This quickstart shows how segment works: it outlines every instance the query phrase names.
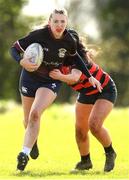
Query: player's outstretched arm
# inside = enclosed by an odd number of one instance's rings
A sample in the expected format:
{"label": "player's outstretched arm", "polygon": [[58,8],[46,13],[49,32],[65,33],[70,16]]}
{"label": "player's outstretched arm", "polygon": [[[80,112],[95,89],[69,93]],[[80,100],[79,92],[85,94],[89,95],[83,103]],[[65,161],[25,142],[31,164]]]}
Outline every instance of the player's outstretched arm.
{"label": "player's outstretched arm", "polygon": [[[82,74],[82,72],[80,70],[76,69],[72,69],[70,73],[68,74],[63,74],[59,69],[55,69],[49,73],[49,76],[54,79],[59,80],[66,83],[70,85],[77,83],[79,81]],[[100,82],[92,76],[89,78],[89,81],[92,85],[93,87],[97,88],[99,92],[102,92],[102,87]]]}
{"label": "player's outstretched arm", "polygon": [[72,85],[70,84],[74,84],[78,82],[82,73],[80,70],[76,69],[72,69],[70,73],[68,74],[63,74],[59,69],[55,69],[49,73],[49,76],[53,78],[54,79],[59,80],[66,83]]}

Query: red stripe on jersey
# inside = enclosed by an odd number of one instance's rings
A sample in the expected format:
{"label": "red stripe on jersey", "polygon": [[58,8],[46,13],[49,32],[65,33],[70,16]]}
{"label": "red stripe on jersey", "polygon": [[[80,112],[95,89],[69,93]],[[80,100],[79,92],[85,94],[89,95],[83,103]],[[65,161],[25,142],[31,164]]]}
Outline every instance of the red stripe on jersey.
{"label": "red stripe on jersey", "polygon": [[78,83],[77,81],[77,84],[73,85],[72,88],[77,91],[78,90],[84,88],[84,85],[81,83],[86,79],[88,78],[83,74],[82,74]]}
{"label": "red stripe on jersey", "polygon": [[107,74],[105,74],[105,79],[102,85],[100,85],[104,88],[108,83],[110,79],[110,76]]}
{"label": "red stripe on jersey", "polygon": [[80,83],[76,85],[73,87],[72,85],[72,89],[76,90],[76,91],[80,89],[84,88],[84,85]]}
{"label": "red stripe on jersey", "polygon": [[[95,64],[93,64],[91,68],[89,70],[92,75],[97,69],[99,67]],[[82,74],[80,78],[80,81],[82,81],[89,78],[86,77],[86,75]]]}
{"label": "red stripe on jersey", "polygon": [[[103,74],[103,73],[102,69],[99,69],[95,77],[99,82],[101,78]],[[92,85],[89,81],[85,83],[83,87],[87,88],[92,86]]]}
{"label": "red stripe on jersey", "polygon": [[89,70],[92,75],[98,68],[98,64],[97,66],[94,62],[94,64],[92,64],[92,66]]}
{"label": "red stripe on jersey", "polygon": [[60,70],[61,70],[62,73],[66,75],[70,73],[71,71],[71,67],[69,66],[62,66]]}
{"label": "red stripe on jersey", "polygon": [[[110,76],[107,74],[105,74],[105,79],[103,83],[103,84],[100,85],[104,88],[106,86],[110,79]],[[95,94],[99,92],[98,89],[96,89],[94,90],[90,91],[92,92],[86,93],[86,95],[90,95]]]}
{"label": "red stripe on jersey", "polygon": [[103,74],[103,70],[100,68],[97,73],[95,77],[99,82]]}
{"label": "red stripe on jersey", "polygon": [[[84,88],[86,88],[92,86],[89,81],[84,84],[83,83],[84,80],[89,79],[83,74],[82,74],[78,83],[77,84],[72,86],[73,89],[77,91],[78,90]],[[97,64],[96,66],[95,62],[89,70],[92,75],[96,70],[97,70],[98,66]]]}
{"label": "red stripe on jersey", "polygon": [[79,81],[81,82],[86,79],[88,78],[83,74],[82,73]]}

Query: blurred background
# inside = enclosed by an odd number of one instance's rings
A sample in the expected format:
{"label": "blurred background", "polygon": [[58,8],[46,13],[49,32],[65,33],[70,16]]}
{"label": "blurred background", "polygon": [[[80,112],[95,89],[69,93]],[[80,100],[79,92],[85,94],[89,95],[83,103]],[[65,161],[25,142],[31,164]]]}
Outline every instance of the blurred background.
{"label": "blurred background", "polygon": [[[117,86],[118,92],[118,99],[115,106],[124,107],[129,106],[129,99],[128,101],[129,93],[129,0],[124,1],[122,0],[54,0],[0,0],[0,100],[13,100],[20,103],[20,95],[18,89],[18,85],[19,77],[21,69],[19,65],[13,60],[9,54],[9,49],[13,42],[25,35],[30,31],[46,23],[48,19],[50,13],[53,8],[60,6],[64,6],[68,10],[69,16],[69,27],[74,28],[83,38],[86,44],[86,48],[91,48],[100,51],[95,59],[95,60],[105,71],[109,73],[114,80]],[[72,103],[75,99],[76,93],[71,90],[68,86],[64,84],[58,98],[56,102],[65,103],[63,102],[68,102]]]}

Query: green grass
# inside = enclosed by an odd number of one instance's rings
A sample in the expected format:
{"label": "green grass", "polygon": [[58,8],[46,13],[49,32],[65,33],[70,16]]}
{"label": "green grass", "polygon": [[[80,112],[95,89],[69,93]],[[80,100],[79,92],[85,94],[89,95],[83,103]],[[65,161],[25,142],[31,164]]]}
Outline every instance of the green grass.
{"label": "green grass", "polygon": [[91,155],[94,166],[92,170],[85,172],[77,174],[71,174],[70,171],[80,159],[74,136],[74,124],[75,120],[74,115],[74,105],[53,105],[47,110],[45,112],[42,118],[40,133],[38,142],[40,151],[40,157],[36,160],[30,160],[27,166],[25,171],[21,173],[16,171],[16,157],[20,150],[21,151],[24,134],[24,129],[22,123],[23,115],[21,106],[15,105],[16,106],[11,105],[8,107],[8,111],[0,114],[0,179],[18,180],[21,179],[62,179],[129,179],[129,108],[121,109],[114,109],[110,115],[106,120],[105,125],[109,130],[113,141],[113,145],[117,151],[117,155],[116,166],[113,172],[107,173],[103,173],[103,167],[105,159],[104,152],[102,147],[91,134]]}

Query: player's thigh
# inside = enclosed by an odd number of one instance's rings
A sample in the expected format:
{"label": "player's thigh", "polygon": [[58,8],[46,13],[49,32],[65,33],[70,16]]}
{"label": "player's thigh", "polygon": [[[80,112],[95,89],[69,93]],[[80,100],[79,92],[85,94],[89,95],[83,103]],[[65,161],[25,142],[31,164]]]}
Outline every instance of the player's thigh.
{"label": "player's thigh", "polygon": [[57,95],[57,94],[52,91],[51,89],[45,87],[41,87],[37,89],[34,101],[32,106],[31,111],[35,110],[36,111],[40,114],[48,107],[52,104],[55,99]]}
{"label": "player's thigh", "polygon": [[113,108],[113,104],[112,102],[105,99],[98,99],[95,103],[92,109],[89,119],[89,124],[93,126],[93,125],[99,128],[100,127],[102,126],[104,121],[109,114]]}
{"label": "player's thigh", "polygon": [[22,104],[24,115],[24,121],[27,121],[29,116],[30,110],[32,106],[34,99],[34,97],[29,97],[21,95]]}
{"label": "player's thigh", "polygon": [[86,129],[87,128],[88,130],[88,122],[89,116],[91,112],[93,105],[91,104],[85,104],[77,102],[76,103],[76,112],[75,110],[76,114],[76,127],[78,127]]}

